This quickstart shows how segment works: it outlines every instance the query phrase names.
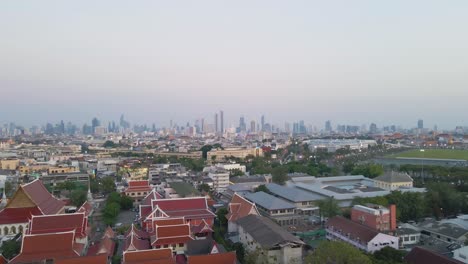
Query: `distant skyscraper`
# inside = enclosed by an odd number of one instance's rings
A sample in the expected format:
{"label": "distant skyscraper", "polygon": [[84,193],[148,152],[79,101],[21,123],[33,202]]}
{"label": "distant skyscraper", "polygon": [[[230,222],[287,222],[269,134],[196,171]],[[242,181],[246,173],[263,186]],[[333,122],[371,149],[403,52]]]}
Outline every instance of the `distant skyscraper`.
{"label": "distant skyscraper", "polygon": [[418,128],[419,129],[423,129],[424,127],[423,120],[421,119],[419,119],[417,124]]}
{"label": "distant skyscraper", "polygon": [[256,132],[256,124],[254,120],[252,120],[250,124],[250,131],[252,132]]}
{"label": "distant skyscraper", "polygon": [[264,131],[265,129],[265,117],[263,114],[261,117],[261,130]]}
{"label": "distant skyscraper", "polygon": [[241,132],[245,132],[246,130],[246,126],[244,117],[240,117],[239,126],[239,131]]}
{"label": "distant skyscraper", "polygon": [[223,111],[220,111],[220,132],[223,133],[224,133],[224,115]]}
{"label": "distant skyscraper", "polygon": [[217,129],[219,129],[218,122],[218,115],[219,114],[215,113],[215,118],[214,116],[215,122],[215,132],[216,134],[219,130]]}
{"label": "distant skyscraper", "polygon": [[369,128],[369,132],[373,134],[377,133],[377,125],[375,123],[371,123],[370,127]]}
{"label": "distant skyscraper", "polygon": [[329,120],[327,120],[325,124],[325,131],[328,132],[332,132],[332,128],[331,121]]}

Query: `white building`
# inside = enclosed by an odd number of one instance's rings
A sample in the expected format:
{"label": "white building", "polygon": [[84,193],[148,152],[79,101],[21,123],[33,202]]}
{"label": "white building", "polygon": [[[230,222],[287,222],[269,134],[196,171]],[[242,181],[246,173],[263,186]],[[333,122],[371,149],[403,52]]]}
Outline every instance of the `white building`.
{"label": "white building", "polygon": [[352,245],[368,253],[372,253],[381,249],[387,246],[391,247],[395,249],[399,249],[399,240],[397,237],[384,234],[365,226],[340,216],[336,216],[328,220],[326,226],[327,239],[330,240],[342,241]]}
{"label": "white building", "polygon": [[301,263],[302,259],[303,249],[304,242],[291,234],[266,217],[251,214],[237,220],[238,232],[238,241],[243,244],[247,252],[259,250],[268,258],[268,263],[286,264],[291,263]]}
{"label": "white building", "polygon": [[460,248],[453,251],[453,258],[463,263],[468,263],[468,246],[466,246],[461,248]]}
{"label": "white building", "polygon": [[213,181],[213,190],[219,193],[226,191],[226,190],[229,185],[229,178],[230,174],[229,171],[223,170],[213,170],[208,173],[208,177],[212,179]]}

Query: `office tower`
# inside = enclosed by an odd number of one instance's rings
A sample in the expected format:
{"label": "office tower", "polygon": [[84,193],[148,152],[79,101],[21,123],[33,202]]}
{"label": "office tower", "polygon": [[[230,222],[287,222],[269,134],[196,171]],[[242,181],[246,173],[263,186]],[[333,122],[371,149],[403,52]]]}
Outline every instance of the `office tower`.
{"label": "office tower", "polygon": [[92,119],[92,130],[94,134],[96,127],[100,126],[100,122],[96,117]]}
{"label": "office tower", "polygon": [[223,111],[220,111],[220,132],[223,133],[224,133],[224,115]]}
{"label": "office tower", "polygon": [[250,124],[250,131],[252,132],[256,132],[256,124],[254,120],[252,120]]}
{"label": "office tower", "polygon": [[203,117],[201,120],[201,133],[204,133],[205,131],[205,121]]}
{"label": "office tower", "polygon": [[246,126],[244,117],[240,117],[239,126],[239,131],[242,132],[246,131]]}
{"label": "office tower", "polygon": [[371,123],[370,127],[369,128],[369,132],[373,134],[377,133],[377,125],[375,123]]}
{"label": "office tower", "polygon": [[419,129],[423,129],[424,128],[423,121],[422,119],[419,119],[417,124],[418,128]]}
{"label": "office tower", "polygon": [[286,122],[285,123],[285,127],[284,128],[286,133],[290,133],[291,131],[290,123]]}
{"label": "office tower", "polygon": [[331,121],[329,120],[327,120],[325,124],[325,131],[328,132],[332,132],[332,128]]}
{"label": "office tower", "polygon": [[263,114],[261,117],[261,131],[264,131],[265,129],[265,118]]}
{"label": "office tower", "polygon": [[219,114],[215,113],[215,118],[214,116],[215,120],[215,132],[216,134],[219,130],[218,127],[219,129],[218,124],[218,115]]}

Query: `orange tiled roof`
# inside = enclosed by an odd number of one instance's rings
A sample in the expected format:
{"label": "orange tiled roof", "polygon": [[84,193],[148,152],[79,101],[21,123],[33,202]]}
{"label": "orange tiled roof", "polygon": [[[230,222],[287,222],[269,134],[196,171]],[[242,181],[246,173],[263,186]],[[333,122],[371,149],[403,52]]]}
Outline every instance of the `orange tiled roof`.
{"label": "orange tiled roof", "polygon": [[60,212],[63,208],[65,204],[64,202],[59,200],[50,194],[46,188],[39,179],[38,179],[26,184],[20,186],[25,192],[30,199],[35,203],[44,214],[56,214]]}
{"label": "orange tiled roof", "polygon": [[229,221],[237,221],[237,220],[250,214],[254,214],[259,215],[256,207],[255,204],[245,199],[236,193],[229,204],[229,211],[226,217]]}
{"label": "orange tiled roof", "polygon": [[138,251],[128,252],[123,252],[123,264],[144,264],[148,263],[161,264],[175,264],[175,260],[172,253],[172,249],[166,248],[164,249],[154,249]]}
{"label": "orange tiled roof", "polygon": [[74,249],[74,232],[64,232],[62,233],[43,234],[35,235],[24,235],[22,245],[21,252],[9,262],[11,263],[38,262],[47,259],[54,259],[80,256]]}
{"label": "orange tiled roof", "polygon": [[70,258],[60,259],[55,260],[55,264],[103,264],[107,264],[107,256],[103,255],[99,255],[97,256],[87,256]]}
{"label": "orange tiled roof", "polygon": [[225,252],[227,253],[223,253],[204,255],[188,256],[187,264],[208,264],[206,263],[213,264],[235,264],[236,262],[236,253],[234,252]]}

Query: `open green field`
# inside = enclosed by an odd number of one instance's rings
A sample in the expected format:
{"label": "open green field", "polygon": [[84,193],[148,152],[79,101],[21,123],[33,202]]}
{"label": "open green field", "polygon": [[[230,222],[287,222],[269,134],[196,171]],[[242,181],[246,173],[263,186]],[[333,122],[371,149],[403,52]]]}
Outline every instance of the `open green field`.
{"label": "open green field", "polygon": [[418,149],[419,150],[412,150],[400,153],[394,154],[387,157],[393,158],[397,158],[399,157],[406,158],[423,158],[446,159],[453,159],[468,160],[468,150],[462,150],[440,149],[425,149],[424,152],[423,152]]}

